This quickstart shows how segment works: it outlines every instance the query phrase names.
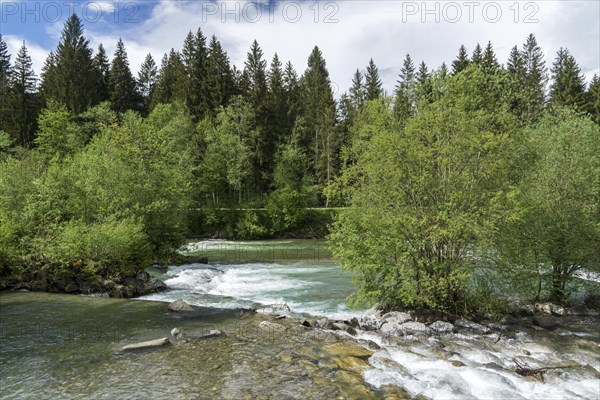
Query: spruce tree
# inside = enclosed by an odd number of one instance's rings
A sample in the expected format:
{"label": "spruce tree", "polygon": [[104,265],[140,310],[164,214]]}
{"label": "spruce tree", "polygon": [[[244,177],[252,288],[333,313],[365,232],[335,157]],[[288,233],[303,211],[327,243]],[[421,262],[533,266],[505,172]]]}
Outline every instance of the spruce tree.
{"label": "spruce tree", "polygon": [[470,64],[470,62],[465,45],[461,45],[459,49],[459,53],[457,57],[452,63],[452,75],[455,75],[467,68]]}
{"label": "spruce tree", "polygon": [[156,83],[158,72],[156,64],[150,52],[146,57],[140,68],[137,81],[138,87],[138,91],[142,99],[142,110],[147,115],[150,111],[150,105]]}
{"label": "spruce tree", "polygon": [[206,89],[207,91],[207,105],[210,112],[215,116],[221,106],[226,106],[230,99],[235,93],[235,81],[234,72],[231,68],[227,54],[223,49],[217,38],[213,35],[210,42],[208,52]]}
{"label": "spruce tree", "polygon": [[308,144],[307,153],[313,155],[316,184],[325,185],[333,178],[335,173],[337,142],[334,127],[336,116],[335,104],[329,76],[325,61],[319,48],[315,47],[308,58],[308,66],[302,78],[302,91],[303,115],[307,134],[312,137],[304,137],[303,144]]}
{"label": "spruce tree", "polygon": [[546,102],[546,88],[548,80],[548,73],[544,59],[544,55],[533,34],[530,34],[524,43],[522,52],[526,70],[526,76],[523,84],[524,92],[524,96],[526,100],[525,105],[524,121],[529,125],[533,125],[541,118]]}
{"label": "spruce tree", "polygon": [[7,98],[9,93],[11,65],[10,59],[11,57],[8,51],[7,45],[0,34],[0,130],[7,130],[8,119]]}
{"label": "spruce tree", "polygon": [[172,48],[168,55],[166,53],[161,62],[161,67],[157,79],[151,103],[152,108],[159,104],[166,104],[178,101],[185,102],[187,96],[186,77],[185,67],[181,59],[181,55]]}
{"label": "spruce tree", "polygon": [[137,91],[137,85],[129,67],[128,57],[122,39],[119,39],[116,49],[114,57],[112,61],[109,79],[109,93],[112,109],[118,112],[122,113],[128,110],[139,110],[140,106],[140,97]]}
{"label": "spruce tree", "polygon": [[432,101],[432,86],[430,78],[430,74],[426,65],[425,62],[420,62],[419,69],[416,75],[416,95],[415,102],[418,106],[422,102],[428,102]]}
{"label": "spruce tree", "polygon": [[401,126],[405,124],[409,117],[413,115],[413,109],[415,105],[415,91],[416,87],[415,68],[410,54],[407,54],[404,60],[395,90],[394,110],[394,114],[397,120],[401,122]]}
{"label": "spruce tree", "polygon": [[488,74],[494,74],[500,71],[500,65],[494,52],[491,42],[488,42],[484,51],[481,63],[481,68],[482,66],[484,72]]}
{"label": "spruce tree", "polygon": [[208,53],[205,37],[200,28],[195,35],[190,31],[185,40],[182,52],[182,60],[186,73],[186,88],[187,92],[186,99],[186,103],[192,114],[198,120],[202,118],[208,112],[207,95],[207,75]]}
{"label": "spruce tree", "polygon": [[357,110],[361,109],[365,101],[366,96],[364,83],[363,82],[363,76],[361,72],[357,69],[352,80],[352,86],[349,92],[349,98],[351,109]]}
{"label": "spruce tree", "polygon": [[373,60],[371,58],[367,67],[365,78],[365,92],[366,100],[369,101],[378,99],[383,96],[382,83],[381,79],[379,77],[378,69]]}
{"label": "spruce tree", "polygon": [[568,49],[560,48],[551,70],[553,81],[550,90],[550,101],[553,106],[568,106],[582,111],[585,107],[585,85],[583,76],[580,68],[575,59],[571,54]]}
{"label": "spruce tree", "polygon": [[298,75],[290,61],[289,60],[286,64],[283,76],[283,82],[286,98],[287,120],[287,130],[291,131],[294,126],[299,113],[301,104],[300,93],[300,87]]}
{"label": "spruce tree", "polygon": [[263,53],[257,41],[254,40],[250,50],[247,54],[247,58],[244,71],[248,79],[248,91],[246,96],[253,108],[256,118],[254,127],[258,133],[253,145],[253,163],[254,175],[253,177],[255,190],[259,193],[265,190],[269,181],[273,166],[273,160],[275,145],[275,139],[272,131],[267,128],[268,123],[269,113],[267,99],[267,91],[268,89],[266,71],[267,62],[263,58]]}
{"label": "spruce tree", "polygon": [[528,101],[526,93],[527,93],[525,84],[527,77],[527,71],[524,54],[520,51],[516,45],[511,50],[507,64],[508,84],[509,93],[508,97],[510,110],[519,120],[523,125],[527,124],[526,111]]}
{"label": "spruce tree", "polygon": [[36,120],[38,108],[36,99],[37,79],[32,67],[32,61],[24,42],[17,54],[11,76],[10,82],[9,108],[12,121],[12,126],[11,133],[18,144],[24,147],[28,147],[34,139],[34,134],[36,126]]}
{"label": "spruce tree", "polygon": [[[92,60],[92,51],[89,47],[89,42],[84,36],[83,26],[78,16],[74,13],[65,24],[60,41],[55,53],[55,64],[56,68],[52,68],[52,73],[44,74],[44,96],[48,99],[53,99],[66,106],[68,110],[74,114],[80,113],[98,102],[97,82]],[[46,82],[49,78],[52,82]]]}
{"label": "spruce tree", "polygon": [[97,93],[99,102],[106,101],[110,101],[109,87],[110,65],[104,46],[100,44],[97,52],[93,59],[93,65],[97,78]]}
{"label": "spruce tree", "polygon": [[588,87],[587,94],[587,109],[588,113],[592,116],[592,118],[596,123],[600,124],[600,78],[595,74],[592,79]]}
{"label": "spruce tree", "polygon": [[283,138],[290,136],[291,130],[288,131],[286,99],[286,92],[284,86],[282,65],[277,54],[275,52],[268,75],[268,109],[270,113],[269,124],[268,128],[272,133],[276,144],[280,143]]}
{"label": "spruce tree", "polygon": [[472,55],[471,61],[471,65],[472,64],[480,66],[482,64],[483,60],[483,51],[480,44],[478,42],[477,44]]}

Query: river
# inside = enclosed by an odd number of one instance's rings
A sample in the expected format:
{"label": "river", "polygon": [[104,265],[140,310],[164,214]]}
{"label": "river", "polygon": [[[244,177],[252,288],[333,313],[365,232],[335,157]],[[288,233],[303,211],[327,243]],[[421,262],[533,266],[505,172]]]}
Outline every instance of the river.
{"label": "river", "polygon": [[[551,332],[528,327],[504,336],[492,335],[473,337],[458,334],[436,340],[390,340],[374,332],[358,331],[359,344],[373,351],[357,355],[334,335],[298,328],[291,318],[274,321],[289,327],[285,334],[262,331],[256,327],[261,321],[274,319],[268,313],[271,309],[313,321],[319,318],[348,318],[360,315],[363,310],[350,310],[344,302],[353,289],[350,276],[333,261],[322,241],[289,240],[252,242],[207,241],[190,243],[182,249],[187,253],[208,256],[210,264],[194,264],[149,270],[166,282],[170,290],[134,300],[125,300],[24,292],[5,292],[0,295],[0,399],[136,398],[201,399],[208,398],[242,399],[419,398],[460,399],[478,398],[499,399],[600,399],[600,333],[584,324]],[[193,338],[216,328],[224,331],[226,336],[209,339],[187,340],[163,349],[127,354],[117,352],[125,344],[167,336],[175,326]],[[559,366],[544,373],[544,382],[512,372],[515,357],[534,367]],[[167,312],[165,303],[181,298],[201,309],[191,318]],[[260,309],[257,314],[239,312],[244,308]]]}

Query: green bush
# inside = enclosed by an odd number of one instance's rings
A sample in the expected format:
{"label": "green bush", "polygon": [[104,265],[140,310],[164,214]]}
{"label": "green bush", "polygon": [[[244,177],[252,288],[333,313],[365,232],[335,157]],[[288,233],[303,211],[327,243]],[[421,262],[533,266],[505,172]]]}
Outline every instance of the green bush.
{"label": "green bush", "polygon": [[295,228],[299,226],[304,222],[306,216],[306,212],[302,194],[290,187],[284,187],[273,192],[270,196],[267,203],[267,212],[270,219],[271,229],[274,234],[287,231]]}
{"label": "green bush", "polygon": [[37,241],[38,251],[46,256],[48,263],[65,267],[80,266],[88,267],[88,273],[98,276],[116,278],[130,275],[137,270],[147,267],[149,263],[150,245],[144,230],[144,225],[130,217],[121,221],[113,220],[95,224],[88,224],[78,221],[71,221],[58,227],[55,235]]}

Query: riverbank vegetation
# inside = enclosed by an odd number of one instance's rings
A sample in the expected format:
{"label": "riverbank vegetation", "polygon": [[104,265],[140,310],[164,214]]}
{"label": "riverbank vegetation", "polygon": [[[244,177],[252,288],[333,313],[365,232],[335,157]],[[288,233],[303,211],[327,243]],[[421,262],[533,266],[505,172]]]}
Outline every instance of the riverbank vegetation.
{"label": "riverbank vegetation", "polygon": [[515,291],[530,298],[548,298],[567,302],[574,273],[600,270],[600,83],[597,75],[587,84],[576,61],[567,49],[560,49],[550,69],[532,34],[521,48],[514,46],[506,65],[498,61],[491,44],[476,47],[471,56],[463,45],[453,63],[432,69],[406,55],[394,94],[384,93],[375,62],[370,60],[364,72],[357,70],[348,93],[335,93],[322,52],[315,46],[302,75],[275,54],[269,66],[258,43],[253,41],[243,68],[232,66],[217,37],[207,38],[201,30],[188,34],[180,51],[170,50],[158,65],[148,54],[136,78],[130,69],[124,41],[119,40],[111,62],[102,45],[94,52],[90,47],[76,14],[66,22],[60,43],[48,57],[38,80],[25,43],[13,60],[0,36],[0,273],[25,279],[58,279],[61,275],[124,278],[154,262],[167,261],[190,234],[239,238],[323,237],[331,220],[331,246],[344,267],[354,270],[359,289],[356,300],[382,303],[383,307],[424,307],[459,313],[492,305],[486,300]]}

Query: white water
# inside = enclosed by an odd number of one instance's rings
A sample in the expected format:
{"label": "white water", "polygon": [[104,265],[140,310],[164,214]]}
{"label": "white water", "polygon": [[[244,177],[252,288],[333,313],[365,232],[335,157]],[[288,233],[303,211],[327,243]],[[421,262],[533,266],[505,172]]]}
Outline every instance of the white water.
{"label": "white water", "polygon": [[143,297],[148,300],[171,301],[182,299],[192,305],[221,308],[252,308],[259,309],[266,306],[287,304],[293,314],[305,314],[315,316],[326,316],[332,318],[345,318],[359,313],[349,310],[345,305],[345,299],[353,291],[350,276],[342,272],[339,266],[332,262],[291,262],[289,263],[250,263],[205,265],[201,264],[193,264],[170,268],[162,278],[171,290]]}
{"label": "white water", "polygon": [[[369,359],[370,367],[364,371],[364,380],[376,388],[391,384],[403,387],[413,396],[420,395],[435,399],[496,399],[500,400],[519,399],[600,399],[600,360],[599,335],[561,330],[555,332],[539,331],[522,332],[513,339],[490,336],[481,338],[459,335],[443,343],[446,347],[442,350],[432,342],[393,343],[373,332],[359,332],[359,337],[378,343],[382,347]],[[292,313],[341,318],[361,313],[346,308],[345,299],[354,290],[349,277],[334,262],[302,261],[285,263],[280,262],[221,264],[206,265],[196,264],[170,268],[162,278],[169,287],[169,291],[144,297],[149,300],[172,301],[181,298],[194,305],[221,308],[260,307],[276,304],[288,304]],[[511,371],[515,366],[514,357],[524,360],[530,368],[571,365],[578,367],[550,371],[545,376],[545,382],[532,381]],[[231,246],[232,242],[220,241],[211,243],[203,242],[189,245],[188,250],[217,246]],[[465,366],[454,366],[451,361],[463,363]]]}

